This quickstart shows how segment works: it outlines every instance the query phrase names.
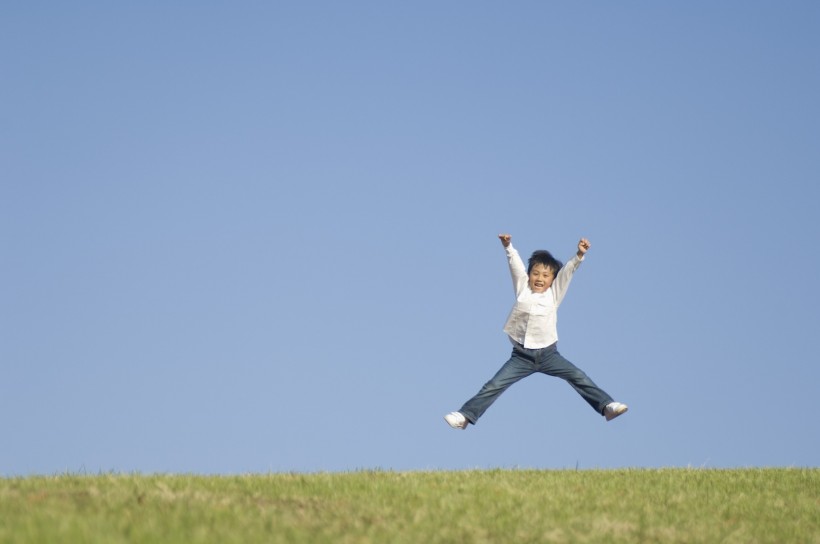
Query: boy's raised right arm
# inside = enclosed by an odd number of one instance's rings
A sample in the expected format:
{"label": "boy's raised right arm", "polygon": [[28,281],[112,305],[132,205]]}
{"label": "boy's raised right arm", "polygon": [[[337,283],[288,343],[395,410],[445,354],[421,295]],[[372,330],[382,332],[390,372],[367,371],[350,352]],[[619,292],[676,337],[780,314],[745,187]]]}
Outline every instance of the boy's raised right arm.
{"label": "boy's raised right arm", "polygon": [[507,234],[497,235],[506,251],[514,288],[516,295],[520,292],[523,287],[527,282],[527,272],[523,262],[518,252],[511,244],[511,235]]}

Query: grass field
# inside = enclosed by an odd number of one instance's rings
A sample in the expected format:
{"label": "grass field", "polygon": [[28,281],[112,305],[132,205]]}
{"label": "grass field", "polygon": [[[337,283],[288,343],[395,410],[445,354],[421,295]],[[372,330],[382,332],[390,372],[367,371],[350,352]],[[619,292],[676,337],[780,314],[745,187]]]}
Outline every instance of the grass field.
{"label": "grass field", "polygon": [[439,472],[364,471],[347,473],[281,474],[234,476],[154,475],[69,475],[0,479],[0,543],[162,542],[167,543],[219,542],[394,543],[496,543],[500,542],[691,543],[820,543],[820,468],[715,470],[691,469],[570,471],[506,470]]}

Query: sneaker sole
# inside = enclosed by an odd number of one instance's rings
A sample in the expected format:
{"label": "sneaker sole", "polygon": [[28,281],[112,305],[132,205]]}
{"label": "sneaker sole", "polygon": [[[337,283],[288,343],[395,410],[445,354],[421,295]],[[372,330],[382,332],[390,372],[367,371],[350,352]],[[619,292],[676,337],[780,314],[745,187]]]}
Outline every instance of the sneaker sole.
{"label": "sneaker sole", "polygon": [[467,424],[466,420],[463,425],[455,425],[450,422],[447,418],[446,415],[444,418],[447,423],[450,427],[454,429],[465,430],[467,425]]}
{"label": "sneaker sole", "polygon": [[611,414],[612,415],[608,414],[604,417],[606,417],[606,421],[610,421],[616,418],[621,415],[625,414],[628,410],[627,406],[623,411]]}

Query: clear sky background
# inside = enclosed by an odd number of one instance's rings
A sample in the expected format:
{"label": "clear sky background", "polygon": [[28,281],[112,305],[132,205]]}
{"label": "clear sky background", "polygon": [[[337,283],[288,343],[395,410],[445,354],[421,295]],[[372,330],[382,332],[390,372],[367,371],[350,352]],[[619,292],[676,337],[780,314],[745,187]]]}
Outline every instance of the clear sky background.
{"label": "clear sky background", "polygon": [[[392,469],[819,466],[818,350],[820,242],[820,3],[812,1],[637,2],[459,1],[429,2],[5,2],[0,13],[0,475],[117,472],[229,473]],[[499,234],[508,231],[524,257],[542,247],[567,260],[583,235],[593,244],[559,312],[560,351],[631,411],[608,424],[561,380],[536,375],[509,389],[473,428],[452,431],[441,418],[473,395],[509,357],[510,345],[501,329],[514,297]]]}

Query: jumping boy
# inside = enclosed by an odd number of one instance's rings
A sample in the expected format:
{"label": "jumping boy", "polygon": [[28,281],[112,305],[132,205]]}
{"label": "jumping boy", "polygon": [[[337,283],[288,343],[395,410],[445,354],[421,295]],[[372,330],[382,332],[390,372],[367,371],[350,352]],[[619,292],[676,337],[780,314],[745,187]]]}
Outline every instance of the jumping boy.
{"label": "jumping boy", "polygon": [[480,417],[505,390],[518,381],[537,372],[565,379],[595,410],[609,421],[629,410],[627,405],[615,401],[592,381],[584,372],[560,355],[557,349],[557,310],[565,295],[574,273],[580,265],[590,247],[590,241],[584,238],[579,241],[576,255],[564,266],[547,251],[539,250],[533,253],[526,269],[508,234],[500,234],[499,238],[506,251],[516,296],[516,300],[504,328],[513,345],[512,355],[491,380],[486,383],[476,395],[465,403],[459,411],[445,415],[446,422],[455,429],[465,429],[469,423],[475,425]]}

